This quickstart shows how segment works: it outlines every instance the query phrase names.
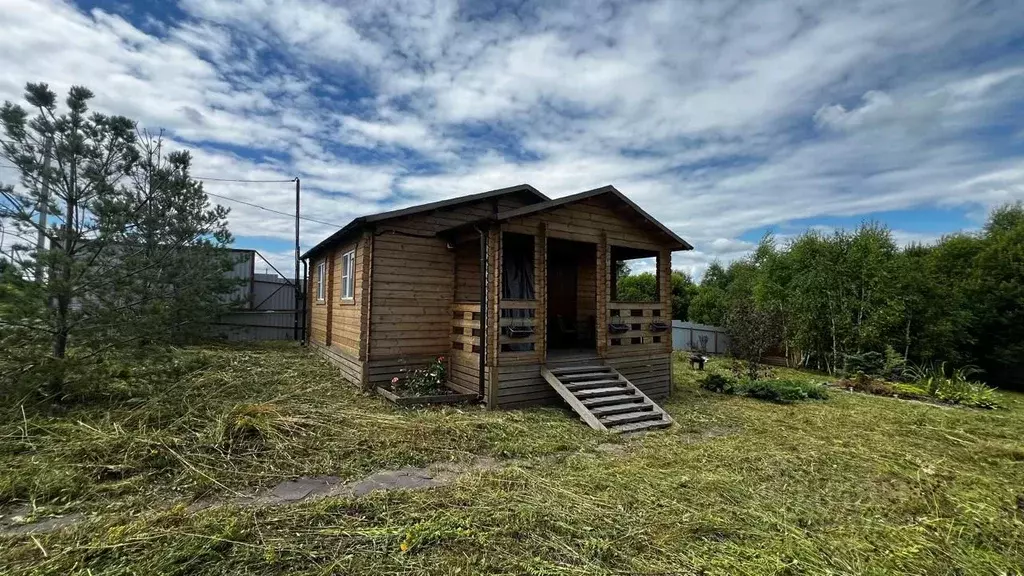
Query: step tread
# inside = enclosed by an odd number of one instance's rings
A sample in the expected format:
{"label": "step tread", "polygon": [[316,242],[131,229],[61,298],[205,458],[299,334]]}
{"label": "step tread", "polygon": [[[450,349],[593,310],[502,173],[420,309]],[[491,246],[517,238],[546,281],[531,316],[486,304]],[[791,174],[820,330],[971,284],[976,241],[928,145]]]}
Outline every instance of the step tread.
{"label": "step tread", "polygon": [[598,419],[607,426],[613,426],[619,424],[623,424],[635,422],[654,420],[662,420],[662,413],[651,410],[640,410],[636,411],[602,416]]}
{"label": "step tread", "polygon": [[596,406],[590,409],[591,413],[599,417],[609,415],[629,412],[646,411],[653,411],[653,407],[650,403],[630,401],[618,404],[602,405]]}
{"label": "step tread", "polygon": [[656,420],[648,420],[620,425],[607,427],[610,431],[618,433],[624,433],[641,431],[647,429],[661,428],[670,426],[671,422],[663,418]]}
{"label": "step tread", "polygon": [[618,380],[597,380],[593,381],[562,383],[569,390],[581,390],[589,388],[593,388],[608,387],[608,386],[622,384],[622,382]]}
{"label": "step tread", "polygon": [[552,373],[559,376],[576,372],[610,372],[611,368],[606,366],[594,365],[588,365],[586,366],[579,366],[554,368],[550,369]]}
{"label": "step tread", "polygon": [[585,373],[573,373],[557,375],[556,376],[565,383],[596,378],[607,378],[613,374],[610,372],[589,372]]}
{"label": "step tread", "polygon": [[614,395],[633,390],[629,387],[624,385],[622,386],[617,386],[598,388],[583,389],[571,391],[576,398],[589,398],[593,397]]}
{"label": "step tread", "polygon": [[587,407],[609,405],[625,403],[629,402],[634,403],[643,401],[643,397],[635,394],[624,394],[620,395],[591,398],[581,400],[582,404]]}

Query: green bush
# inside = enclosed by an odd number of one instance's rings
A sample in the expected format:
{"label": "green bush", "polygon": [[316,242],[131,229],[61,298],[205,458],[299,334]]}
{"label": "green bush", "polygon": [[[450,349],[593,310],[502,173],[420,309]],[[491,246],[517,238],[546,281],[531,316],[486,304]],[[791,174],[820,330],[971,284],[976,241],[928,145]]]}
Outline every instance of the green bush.
{"label": "green bush", "polygon": [[936,390],[934,397],[944,402],[972,407],[990,409],[1000,407],[995,397],[994,390],[981,383],[951,378],[942,381]]}
{"label": "green bush", "polygon": [[859,373],[871,376],[877,376],[882,374],[885,369],[886,359],[881,353],[871,351],[858,354],[846,354],[844,360],[844,373],[851,376]]}
{"label": "green bush", "polygon": [[745,384],[742,388],[742,393],[752,397],[779,403],[791,403],[809,399],[827,399],[827,391],[823,385],[814,384],[791,380],[758,380]]}
{"label": "green bush", "polygon": [[908,367],[907,373],[917,387],[923,389],[929,396],[946,403],[962,405],[971,407],[991,409],[1000,407],[993,389],[970,378],[980,371],[970,365],[952,370],[947,376],[946,363],[925,365]]}
{"label": "green bush", "polygon": [[711,373],[706,376],[700,384],[703,389],[720,393],[748,396],[780,403],[790,403],[810,399],[827,399],[827,391],[824,385],[792,380],[761,379],[753,381],[740,381],[721,374]]}
{"label": "green bush", "polygon": [[736,381],[729,377],[721,374],[713,373],[709,373],[700,384],[701,388],[714,392],[732,394],[736,385]]}

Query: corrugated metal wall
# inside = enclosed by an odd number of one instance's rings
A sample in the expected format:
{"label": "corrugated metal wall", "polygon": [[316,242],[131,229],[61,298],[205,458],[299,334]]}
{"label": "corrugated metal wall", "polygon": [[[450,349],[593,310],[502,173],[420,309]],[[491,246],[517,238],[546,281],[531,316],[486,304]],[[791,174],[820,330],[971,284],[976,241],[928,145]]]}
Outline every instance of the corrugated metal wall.
{"label": "corrugated metal wall", "polygon": [[216,324],[216,336],[233,341],[295,340],[295,329],[296,293],[292,281],[275,274],[254,273],[258,259],[266,261],[256,250],[235,250],[237,262],[229,273],[231,278],[245,280],[230,298],[243,302],[240,310],[222,316]]}

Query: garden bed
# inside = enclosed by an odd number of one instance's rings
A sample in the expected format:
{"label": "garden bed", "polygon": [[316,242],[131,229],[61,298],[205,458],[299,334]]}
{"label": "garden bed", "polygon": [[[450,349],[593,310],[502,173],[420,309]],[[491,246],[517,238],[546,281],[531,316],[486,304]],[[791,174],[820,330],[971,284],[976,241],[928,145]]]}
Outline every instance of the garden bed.
{"label": "garden bed", "polygon": [[946,375],[941,365],[930,373],[917,372],[913,381],[909,382],[892,381],[879,377],[859,373],[851,377],[844,378],[829,385],[835,388],[859,393],[896,398],[901,400],[921,402],[938,406],[980,409],[998,409],[1000,405],[992,389],[979,382],[970,381],[967,377],[971,372],[962,369],[952,371],[952,375]]}
{"label": "garden bed", "polygon": [[402,405],[451,404],[472,401],[477,398],[477,394],[471,394],[459,393],[452,391],[448,393],[425,395],[404,395],[386,388],[378,386],[376,390],[377,393],[395,404]]}

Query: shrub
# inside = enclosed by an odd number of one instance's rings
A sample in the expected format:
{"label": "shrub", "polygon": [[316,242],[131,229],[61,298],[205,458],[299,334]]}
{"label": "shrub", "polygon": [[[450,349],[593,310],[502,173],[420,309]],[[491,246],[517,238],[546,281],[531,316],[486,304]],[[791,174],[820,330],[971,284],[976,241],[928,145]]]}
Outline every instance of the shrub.
{"label": "shrub", "polygon": [[886,360],[881,353],[871,351],[858,354],[849,354],[845,355],[843,372],[848,375],[863,374],[871,376],[878,376],[882,374],[885,368]]}
{"label": "shrub", "polygon": [[931,397],[946,403],[962,405],[972,407],[992,409],[1000,407],[993,389],[970,378],[979,372],[976,367],[966,366],[952,370],[947,377],[946,362],[922,366],[912,366],[907,369],[907,373],[917,386],[922,389]]}
{"label": "shrub", "polygon": [[411,396],[426,396],[444,394],[448,392],[446,384],[447,380],[447,372],[444,356],[439,356],[426,367],[407,373],[404,379],[397,376],[393,378],[391,382],[393,390]]}
{"label": "shrub", "polygon": [[893,383],[892,388],[894,393],[902,397],[911,398],[924,399],[929,398],[928,391],[914,384],[902,383]]}
{"label": "shrub", "polygon": [[749,383],[742,387],[742,392],[749,396],[779,403],[790,403],[810,399],[827,399],[827,392],[822,385],[790,380],[758,380]]}
{"label": "shrub", "polygon": [[906,368],[906,359],[896,351],[891,345],[886,345],[885,356],[883,371],[881,375],[885,378],[891,381],[897,381],[904,379]]}
{"label": "shrub", "polygon": [[734,358],[730,364],[729,368],[733,376],[736,381],[749,380],[768,380],[774,377],[774,369],[770,365],[758,363],[752,365],[746,362]]}
{"label": "shrub", "polygon": [[995,397],[994,390],[979,382],[950,378],[942,381],[934,394],[935,398],[947,403],[958,404],[971,407],[991,409],[999,406],[998,402]]}
{"label": "shrub", "polygon": [[715,373],[709,373],[703,380],[700,385],[704,389],[714,392],[732,394],[736,384],[735,380],[724,375]]}

